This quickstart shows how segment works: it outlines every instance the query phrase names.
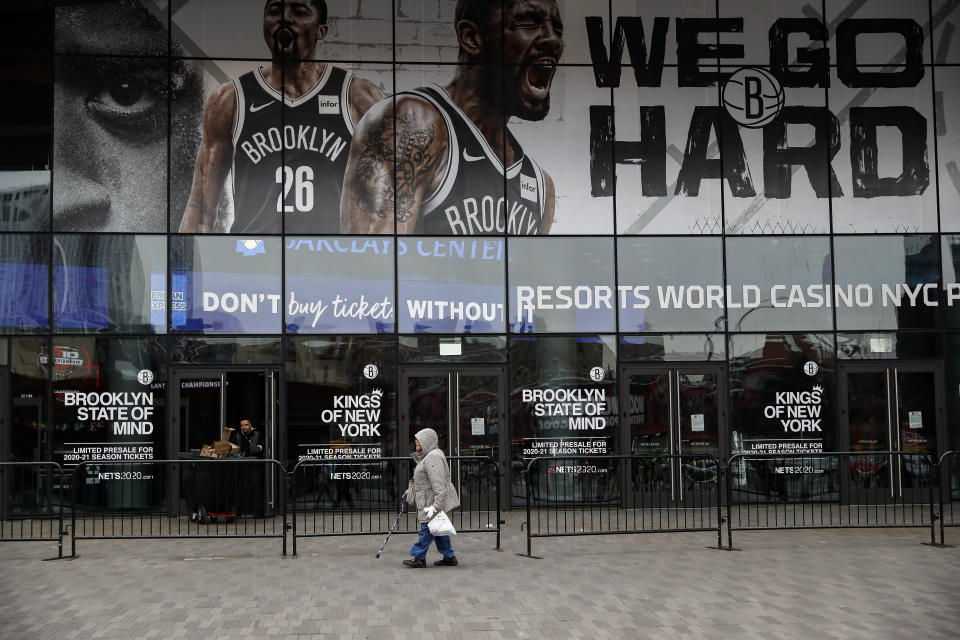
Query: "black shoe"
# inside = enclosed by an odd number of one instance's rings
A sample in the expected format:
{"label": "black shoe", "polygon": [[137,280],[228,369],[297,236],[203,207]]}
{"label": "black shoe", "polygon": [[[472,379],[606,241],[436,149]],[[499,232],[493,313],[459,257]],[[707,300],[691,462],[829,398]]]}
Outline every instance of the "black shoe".
{"label": "black shoe", "polygon": [[409,568],[424,568],[427,566],[425,560],[421,558],[412,558],[403,561],[403,565]]}
{"label": "black shoe", "polygon": [[454,556],[449,558],[444,558],[440,560],[434,562],[434,566],[458,566],[458,559]]}

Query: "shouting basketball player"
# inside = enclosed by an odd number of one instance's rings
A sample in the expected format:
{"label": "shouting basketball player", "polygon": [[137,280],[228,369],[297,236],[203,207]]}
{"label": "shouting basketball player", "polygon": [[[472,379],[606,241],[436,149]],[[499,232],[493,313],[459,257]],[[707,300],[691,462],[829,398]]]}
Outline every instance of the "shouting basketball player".
{"label": "shouting basketball player", "polygon": [[286,233],[335,233],[339,231],[339,197],[354,127],[369,107],[384,96],[371,82],[354,77],[351,72],[331,64],[311,62],[318,44],[328,34],[326,0],[266,0],[262,31],[273,60],[268,68],[260,67],[218,88],[207,101],[203,119],[203,138],[196,163],[191,194],[179,231],[186,233],[214,231],[222,189],[228,172],[232,169],[234,217],[230,233],[280,233],[282,216]]}
{"label": "shouting basketball player", "polygon": [[532,158],[527,157],[507,127],[510,117],[539,121],[549,112],[551,82],[563,50],[562,23],[555,0],[457,0],[455,15],[460,63],[452,80],[444,86],[434,85],[404,92],[374,106],[360,122],[350,152],[341,205],[341,226],[344,233],[391,233],[395,216],[398,233],[439,235],[548,234],[554,215],[554,187],[551,179]]}

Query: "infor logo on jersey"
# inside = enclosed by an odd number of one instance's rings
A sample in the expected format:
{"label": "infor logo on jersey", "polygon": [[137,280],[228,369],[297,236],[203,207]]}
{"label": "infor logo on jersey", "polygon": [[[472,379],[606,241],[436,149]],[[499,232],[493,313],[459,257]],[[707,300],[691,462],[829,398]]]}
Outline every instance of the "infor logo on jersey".
{"label": "infor logo on jersey", "polygon": [[538,186],[535,178],[520,174],[520,186],[521,196],[525,199],[535,202],[538,200]]}
{"label": "infor logo on jersey", "polygon": [[339,96],[320,96],[317,98],[318,106],[318,113],[324,115],[332,115],[339,114],[340,110],[340,100]]}

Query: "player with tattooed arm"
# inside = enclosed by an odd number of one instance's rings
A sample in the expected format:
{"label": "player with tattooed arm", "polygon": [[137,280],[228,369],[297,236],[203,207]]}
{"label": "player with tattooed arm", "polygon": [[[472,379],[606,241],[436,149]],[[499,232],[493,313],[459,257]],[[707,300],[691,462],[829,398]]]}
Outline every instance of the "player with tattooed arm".
{"label": "player with tattooed arm", "polygon": [[534,121],[542,120],[549,112],[551,83],[563,50],[562,23],[555,0],[457,0],[455,15],[460,63],[454,76],[445,86],[431,85],[401,93],[372,107],[360,122],[351,147],[341,203],[341,232],[365,234],[393,233],[394,217],[399,234],[460,235],[533,235],[549,233],[554,213],[554,188],[551,178],[523,150],[507,127],[511,117]]}

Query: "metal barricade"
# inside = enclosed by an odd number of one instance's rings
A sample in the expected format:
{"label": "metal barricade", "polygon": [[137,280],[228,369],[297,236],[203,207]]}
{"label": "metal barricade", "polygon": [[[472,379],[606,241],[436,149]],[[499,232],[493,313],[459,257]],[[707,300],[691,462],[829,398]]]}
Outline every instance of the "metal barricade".
{"label": "metal barricade", "polygon": [[0,462],[0,498],[3,502],[0,506],[0,542],[17,541],[49,541],[57,543],[58,558],[63,558],[64,514],[64,474],[60,465],[53,462]]}
{"label": "metal barricade", "polygon": [[[389,457],[368,460],[352,459],[303,459],[296,464],[291,472],[292,550],[297,556],[297,538],[355,535],[385,535],[396,520],[401,510],[401,498],[412,476],[414,461],[409,457]],[[459,493],[461,506],[448,515],[458,533],[495,533],[496,549],[500,549],[501,529],[499,468],[491,457],[452,456],[448,458],[452,479]],[[415,509],[405,508],[394,534],[414,534],[419,532]]]}
{"label": "metal barricade", "polygon": [[960,527],[960,456],[957,451],[947,451],[938,459],[937,464],[939,479],[937,483],[939,510],[940,536],[940,545],[945,546],[945,527]]}
{"label": "metal barricade", "polygon": [[716,535],[718,548],[722,543],[721,510],[722,465],[716,457],[708,455],[645,454],[559,457],[541,457],[530,459],[525,470],[526,492],[527,557],[532,557],[532,538],[567,536],[658,533],[673,532],[710,532]]}
{"label": "metal barricade", "polygon": [[921,453],[894,451],[862,451],[858,452],[778,453],[738,453],[729,458],[726,471],[727,546],[732,547],[732,531],[840,528],[928,528],[934,543],[934,485],[936,481],[935,465],[930,456]]}
{"label": "metal barricade", "polygon": [[110,539],[243,538],[280,538],[286,556],[286,471],[278,460],[224,459],[82,462],[74,468],[71,523],[74,557],[78,540]]}

